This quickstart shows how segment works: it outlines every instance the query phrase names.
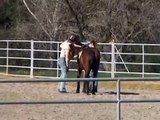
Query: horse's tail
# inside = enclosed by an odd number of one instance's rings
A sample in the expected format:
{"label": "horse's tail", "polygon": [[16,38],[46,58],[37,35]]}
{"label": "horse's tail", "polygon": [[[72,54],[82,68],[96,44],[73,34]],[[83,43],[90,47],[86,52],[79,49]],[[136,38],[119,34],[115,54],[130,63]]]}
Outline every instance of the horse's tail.
{"label": "horse's tail", "polygon": [[94,61],[94,65],[92,66],[94,66],[92,70],[93,70],[93,77],[97,77],[99,67],[100,63],[100,54],[99,50],[96,49],[94,56],[95,55]]}

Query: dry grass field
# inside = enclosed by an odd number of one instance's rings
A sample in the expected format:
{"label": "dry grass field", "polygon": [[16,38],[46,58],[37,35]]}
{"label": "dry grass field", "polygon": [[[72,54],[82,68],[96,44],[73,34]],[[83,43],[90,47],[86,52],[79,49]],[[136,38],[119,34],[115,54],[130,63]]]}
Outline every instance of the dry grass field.
{"label": "dry grass field", "polygon": [[[19,105],[0,105],[0,120],[116,120],[116,104],[112,103],[103,103],[95,104],[53,104]],[[78,94],[75,93],[75,83],[67,83],[67,93],[63,94],[57,92],[57,83],[6,83],[0,84],[0,101],[9,101],[13,100],[18,101],[26,101],[35,100],[39,101],[43,100],[45,101],[49,100],[53,101],[58,100],[116,100],[116,90],[114,82],[101,82],[99,86],[99,92],[95,95],[87,95],[82,93]],[[156,103],[122,103],[121,109],[122,109],[121,116],[122,120],[160,120],[160,103]],[[160,99],[160,82],[123,82],[122,85],[121,95],[121,99]],[[19,79],[23,80],[29,78],[20,78],[9,76],[5,76],[1,75],[0,79]]]}

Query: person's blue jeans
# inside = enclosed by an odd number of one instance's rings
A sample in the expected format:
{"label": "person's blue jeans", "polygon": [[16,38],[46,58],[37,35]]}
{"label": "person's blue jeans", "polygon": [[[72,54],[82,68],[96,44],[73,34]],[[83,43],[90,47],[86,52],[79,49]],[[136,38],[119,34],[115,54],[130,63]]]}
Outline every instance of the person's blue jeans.
{"label": "person's blue jeans", "polygon": [[[65,62],[65,58],[64,57],[60,57],[58,60],[58,65],[60,66],[61,72],[60,78],[63,79],[63,78],[67,78],[67,67]],[[65,84],[65,82],[59,82],[59,83],[58,87],[59,91],[66,91]]]}

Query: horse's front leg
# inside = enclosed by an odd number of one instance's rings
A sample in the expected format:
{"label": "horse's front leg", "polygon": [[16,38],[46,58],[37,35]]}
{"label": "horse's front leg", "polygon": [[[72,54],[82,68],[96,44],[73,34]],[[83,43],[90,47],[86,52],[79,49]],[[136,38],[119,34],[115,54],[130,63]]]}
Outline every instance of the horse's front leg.
{"label": "horse's front leg", "polygon": [[[77,88],[76,93],[80,93],[80,81],[77,81]],[[78,78],[82,77],[81,76],[81,74],[82,70],[80,69],[78,69],[77,79]]]}

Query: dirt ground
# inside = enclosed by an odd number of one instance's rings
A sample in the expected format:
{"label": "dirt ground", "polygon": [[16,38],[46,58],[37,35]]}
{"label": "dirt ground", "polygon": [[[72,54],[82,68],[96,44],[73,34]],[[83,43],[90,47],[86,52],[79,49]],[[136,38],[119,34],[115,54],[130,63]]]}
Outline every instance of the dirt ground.
{"label": "dirt ground", "polygon": [[[94,103],[90,104],[45,104],[39,105],[41,104],[31,105],[0,105],[0,120],[116,120],[116,104],[112,103]],[[57,88],[57,83],[22,83],[24,84],[16,83],[4,83],[0,85],[0,101],[9,101],[13,100],[18,101],[28,101],[32,100],[36,101],[41,100],[47,101],[47,100],[51,101],[60,100],[116,100],[116,89],[110,89],[103,87],[99,86],[99,92],[95,95],[87,95],[83,93],[77,94],[75,92],[75,83],[67,83],[67,93],[58,93]],[[121,116],[122,120],[160,120],[160,103],[158,102],[156,103],[122,103],[121,108],[122,109]],[[121,99],[160,99],[160,90],[138,90],[140,89],[135,90],[123,89],[121,95]],[[1,76],[0,79],[4,79],[6,77]],[[8,78],[12,80],[12,77]]]}

